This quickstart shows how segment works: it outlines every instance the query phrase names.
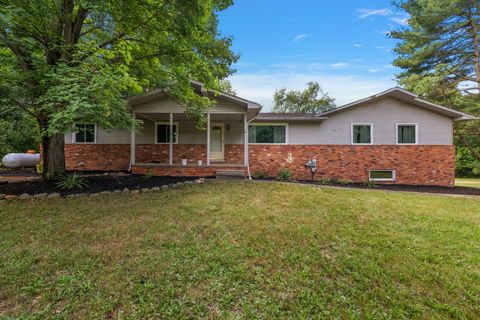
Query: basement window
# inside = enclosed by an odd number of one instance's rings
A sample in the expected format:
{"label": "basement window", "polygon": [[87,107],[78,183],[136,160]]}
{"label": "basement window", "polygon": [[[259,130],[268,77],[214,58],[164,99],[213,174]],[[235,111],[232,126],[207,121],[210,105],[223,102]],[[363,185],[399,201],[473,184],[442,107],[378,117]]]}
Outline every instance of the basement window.
{"label": "basement window", "polygon": [[395,181],[396,177],[396,171],[394,170],[370,170],[369,173],[369,180],[372,181]]}
{"label": "basement window", "polygon": [[78,123],[74,124],[75,131],[73,134],[73,142],[76,143],[96,143],[96,126],[95,124],[83,123]]}

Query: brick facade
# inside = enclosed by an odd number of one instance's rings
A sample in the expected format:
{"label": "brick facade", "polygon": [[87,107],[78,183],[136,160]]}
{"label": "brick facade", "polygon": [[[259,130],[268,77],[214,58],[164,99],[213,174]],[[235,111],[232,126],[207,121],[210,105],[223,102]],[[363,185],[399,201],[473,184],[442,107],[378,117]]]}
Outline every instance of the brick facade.
{"label": "brick facade", "polygon": [[355,146],[345,145],[249,145],[249,159],[251,173],[264,172],[271,176],[275,176],[278,170],[283,167],[290,169],[296,179],[310,179],[311,175],[309,170],[303,167],[308,160],[316,159],[318,170],[315,179],[330,179],[334,178],[351,180],[355,182],[363,182],[367,180],[369,170],[382,169],[396,169],[396,183],[401,184],[424,185],[438,185],[453,186],[455,175],[455,150],[453,145],[411,145],[407,146],[389,145]]}
{"label": "brick facade", "polygon": [[[395,169],[397,175],[396,184],[437,185],[454,186],[455,151],[453,145],[413,145],[408,146],[388,145],[357,146],[343,145],[249,145],[249,158],[251,173],[264,172],[271,176],[276,176],[278,170],[283,167],[290,169],[295,179],[310,179],[310,171],[303,166],[307,161],[316,158],[318,168],[317,179],[330,179],[334,178],[351,180],[357,182],[365,182],[368,178],[368,171],[376,169]],[[130,155],[130,146],[123,144],[66,144],[65,149],[67,170],[128,170]],[[153,162],[168,163],[168,145],[152,144],[148,145],[137,145],[136,150],[137,163],[149,163]],[[179,166],[165,167],[153,167],[152,173],[160,175],[210,176],[215,174],[216,167],[194,166],[184,167]],[[174,163],[179,164],[183,154],[189,159],[189,164],[196,164],[196,160],[203,160],[206,164],[206,145],[182,145],[176,144],[174,148]],[[243,145],[225,145],[225,163],[243,164]],[[146,173],[149,168],[141,167],[134,167],[134,173]]]}

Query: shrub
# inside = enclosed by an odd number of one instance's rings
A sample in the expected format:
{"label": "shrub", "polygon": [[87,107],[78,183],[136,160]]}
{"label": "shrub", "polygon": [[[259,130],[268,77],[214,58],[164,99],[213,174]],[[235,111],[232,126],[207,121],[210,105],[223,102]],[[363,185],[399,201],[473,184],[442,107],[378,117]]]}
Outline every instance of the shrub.
{"label": "shrub", "polygon": [[73,173],[72,175],[68,176],[68,175],[61,178],[60,179],[57,183],[57,185],[60,189],[65,190],[81,190],[87,187],[88,186],[88,182],[86,178],[77,173]]}
{"label": "shrub", "polygon": [[153,177],[153,173],[151,169],[150,169],[145,173],[144,177],[145,179],[149,179]]}
{"label": "shrub", "polygon": [[372,189],[378,187],[374,184],[375,183],[369,180],[366,180],[364,184],[365,184],[366,187]]}
{"label": "shrub", "polygon": [[268,178],[268,174],[266,172],[260,171],[261,172],[256,172],[252,174],[252,178],[257,179],[264,179]]}
{"label": "shrub", "polygon": [[281,168],[277,173],[277,180],[282,181],[290,181],[291,179],[291,171],[287,168]]}

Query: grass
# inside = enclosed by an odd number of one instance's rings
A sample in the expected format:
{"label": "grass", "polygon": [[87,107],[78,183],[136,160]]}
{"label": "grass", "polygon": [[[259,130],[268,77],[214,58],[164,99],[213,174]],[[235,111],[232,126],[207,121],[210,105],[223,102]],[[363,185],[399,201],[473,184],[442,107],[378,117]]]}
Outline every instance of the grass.
{"label": "grass", "polygon": [[458,178],[456,179],[455,180],[455,184],[456,186],[471,187],[476,188],[480,188],[480,179],[478,178]]}
{"label": "grass", "polygon": [[145,194],[97,199],[64,199],[22,203],[0,203],[0,317],[78,319],[119,318],[325,318],[434,319],[454,318],[463,319],[480,317],[480,199],[460,198],[364,190],[345,190],[276,183],[249,182],[205,184],[156,194]]}

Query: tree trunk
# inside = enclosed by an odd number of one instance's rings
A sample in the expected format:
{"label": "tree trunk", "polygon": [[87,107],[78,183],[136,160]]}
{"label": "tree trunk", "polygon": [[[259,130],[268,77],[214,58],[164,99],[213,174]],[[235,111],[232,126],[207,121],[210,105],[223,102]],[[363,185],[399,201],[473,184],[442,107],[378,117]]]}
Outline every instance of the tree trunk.
{"label": "tree trunk", "polygon": [[50,180],[58,177],[64,174],[66,169],[65,168],[64,140],[64,134],[59,133],[49,137],[44,137],[42,141],[43,153],[43,161],[44,169],[42,178],[45,180]]}

